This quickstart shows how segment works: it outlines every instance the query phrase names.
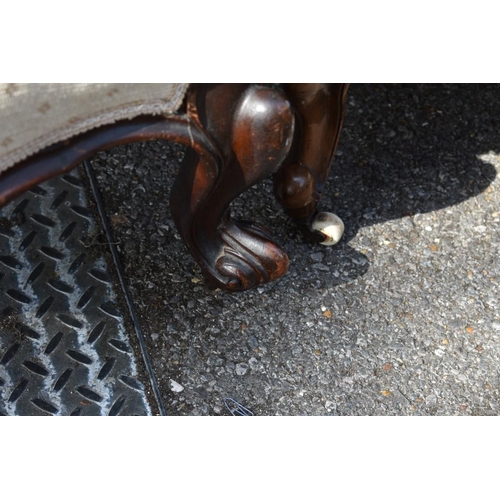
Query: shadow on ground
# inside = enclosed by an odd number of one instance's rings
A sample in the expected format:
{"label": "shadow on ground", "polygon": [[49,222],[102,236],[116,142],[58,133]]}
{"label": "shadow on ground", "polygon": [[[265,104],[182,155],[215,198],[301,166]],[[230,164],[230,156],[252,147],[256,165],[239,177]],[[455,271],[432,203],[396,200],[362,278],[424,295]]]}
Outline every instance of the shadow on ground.
{"label": "shadow on ground", "polygon": [[[348,246],[349,241],[364,227],[438,210],[456,205],[485,191],[495,178],[496,172],[493,166],[480,160],[479,156],[490,151],[500,151],[499,102],[499,85],[352,85],[349,94],[344,128],[320,208],[336,212],[344,220],[346,231],[343,241],[335,248],[339,259],[355,262],[349,273],[349,279],[354,279],[367,271],[367,259]],[[296,239],[297,235],[290,229],[287,237]],[[274,232],[279,235],[280,229],[275,227]],[[332,282],[338,282],[337,278],[332,276]],[[281,208],[275,203],[276,212]]]}

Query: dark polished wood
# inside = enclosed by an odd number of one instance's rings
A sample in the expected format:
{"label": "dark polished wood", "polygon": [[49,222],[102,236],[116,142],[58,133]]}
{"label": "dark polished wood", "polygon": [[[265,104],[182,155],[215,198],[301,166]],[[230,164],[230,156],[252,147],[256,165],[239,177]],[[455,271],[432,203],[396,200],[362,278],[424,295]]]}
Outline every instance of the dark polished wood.
{"label": "dark polished wood", "polygon": [[313,240],[322,241],[325,237],[309,228],[327,177],[342,125],[344,104],[347,88],[346,84],[290,84],[285,86],[245,84],[199,84],[189,88],[183,107],[176,115],[165,117],[143,117],[98,128],[52,147],[20,163],[0,175],[0,207],[29,188],[52,177],[69,171],[101,150],[131,142],[151,140],[166,140],[185,144],[188,148],[171,193],[171,208],[174,220],[183,240],[211,285],[229,291],[242,291],[281,277],[288,270],[288,257],[265,228],[252,222],[232,220],[229,203],[243,192],[270,175],[275,174],[275,195],[287,213],[296,220],[300,228]]}
{"label": "dark polished wood", "polygon": [[294,120],[292,108],[281,90],[262,86],[250,85],[228,85],[194,88],[188,97],[188,109],[196,110],[199,124],[216,145],[221,153],[218,173],[215,177],[193,151],[189,152],[185,158],[171,193],[171,210],[178,229],[194,257],[199,261],[206,276],[217,287],[233,291],[240,291],[281,277],[288,270],[288,256],[272,239],[265,229],[250,222],[236,221],[231,218],[229,206],[233,199],[258,182],[274,173],[286,157],[291,147],[294,130]]}
{"label": "dark polished wood", "polygon": [[217,153],[212,144],[188,116],[175,116],[170,118],[142,117],[101,127],[71,139],[23,161],[0,175],[0,206],[4,205],[28,189],[46,180],[69,171],[99,151],[132,142],[155,140],[166,140],[176,142],[190,146],[204,158],[210,157],[215,169],[216,162],[215,158]]}
{"label": "dark polished wood", "polygon": [[292,152],[286,163],[279,171],[274,180],[275,196],[290,217],[294,218],[300,229],[310,239],[321,243],[326,237],[318,232],[311,230],[311,223],[317,212],[316,207],[323,191],[338,142],[344,118],[344,110],[348,84],[287,84],[284,89],[298,117],[296,135]]}

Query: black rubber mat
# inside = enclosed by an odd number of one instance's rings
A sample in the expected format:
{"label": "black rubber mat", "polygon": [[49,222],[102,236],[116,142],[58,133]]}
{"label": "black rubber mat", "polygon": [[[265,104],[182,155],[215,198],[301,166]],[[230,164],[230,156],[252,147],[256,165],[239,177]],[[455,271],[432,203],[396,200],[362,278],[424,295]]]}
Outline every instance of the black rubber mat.
{"label": "black rubber mat", "polygon": [[38,186],[0,210],[0,415],[151,415],[143,384],[139,380],[136,360],[123,319],[124,312],[117,303],[117,290],[105,261],[98,226],[91,211],[80,174],[76,169],[70,174],[56,178]]}

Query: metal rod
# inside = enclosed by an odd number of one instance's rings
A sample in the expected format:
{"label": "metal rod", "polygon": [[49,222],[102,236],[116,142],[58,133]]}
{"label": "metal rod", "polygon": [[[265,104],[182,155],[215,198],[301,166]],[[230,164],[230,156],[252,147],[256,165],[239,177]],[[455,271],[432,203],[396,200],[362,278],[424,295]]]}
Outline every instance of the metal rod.
{"label": "metal rod", "polygon": [[116,246],[113,242],[114,241],[109,223],[104,208],[101,196],[94,173],[89,161],[83,162],[89,180],[92,191],[110,249],[120,283],[123,291],[138,340],[141,351],[150,379],[152,387],[158,406],[161,415],[166,417],[166,412],[163,403],[154,371],[152,365],[145,343],[144,336],[137,317],[120,258]]}

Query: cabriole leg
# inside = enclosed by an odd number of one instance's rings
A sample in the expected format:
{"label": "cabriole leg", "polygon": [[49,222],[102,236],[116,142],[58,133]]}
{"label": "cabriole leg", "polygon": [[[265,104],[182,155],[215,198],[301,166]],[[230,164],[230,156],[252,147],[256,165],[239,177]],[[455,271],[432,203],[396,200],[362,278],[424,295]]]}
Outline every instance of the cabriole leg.
{"label": "cabriole leg", "polygon": [[171,199],[172,214],[182,238],[201,267],[209,282],[215,286],[228,291],[241,291],[281,277],[288,270],[288,258],[285,252],[275,243],[265,229],[250,222],[235,221],[231,218],[229,206],[232,200],[252,186],[275,172],[289,153],[294,131],[294,117],[290,104],[283,93],[278,89],[263,86],[241,86],[228,84],[211,87],[203,87],[190,97],[188,109],[198,124],[213,142],[219,154],[212,164],[193,150],[188,151],[172,190]]}

